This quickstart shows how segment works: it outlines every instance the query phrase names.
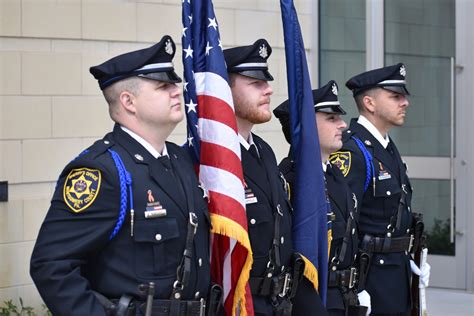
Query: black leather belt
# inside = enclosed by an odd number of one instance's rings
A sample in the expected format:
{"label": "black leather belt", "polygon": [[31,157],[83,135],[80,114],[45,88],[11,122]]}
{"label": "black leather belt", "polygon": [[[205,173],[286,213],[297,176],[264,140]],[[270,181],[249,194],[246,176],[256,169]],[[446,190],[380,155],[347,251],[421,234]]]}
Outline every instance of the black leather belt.
{"label": "black leather belt", "polygon": [[362,248],[370,253],[392,253],[399,252],[410,251],[413,244],[413,237],[412,235],[400,237],[376,237],[368,235],[364,235],[362,242]]}
{"label": "black leather belt", "polygon": [[354,287],[357,281],[358,277],[357,269],[355,267],[351,267],[350,269],[343,270],[329,271],[328,282],[328,287],[345,287],[350,289]]}
{"label": "black leather belt", "polygon": [[[177,306],[173,306],[175,310],[178,309],[177,315],[184,316],[205,316],[205,300],[201,298],[201,301],[170,300],[153,300],[151,316],[166,316],[170,315],[172,304],[177,304]],[[141,313],[145,314],[146,307],[146,303],[140,303],[139,306]]]}
{"label": "black leather belt", "polygon": [[[278,294],[280,297],[284,297],[290,292],[292,284],[292,275],[289,273],[283,273],[278,276],[272,277],[270,281],[265,277],[252,277],[249,279],[249,283],[252,295],[263,296],[268,297],[274,294]],[[269,281],[269,287],[264,285]]]}

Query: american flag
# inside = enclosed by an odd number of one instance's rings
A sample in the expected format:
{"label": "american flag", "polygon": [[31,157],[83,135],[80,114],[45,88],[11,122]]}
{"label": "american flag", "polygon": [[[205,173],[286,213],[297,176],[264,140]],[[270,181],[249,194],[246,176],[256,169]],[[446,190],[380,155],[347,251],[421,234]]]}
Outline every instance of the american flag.
{"label": "american flag", "polygon": [[236,315],[236,311],[240,310],[240,315],[253,315],[253,306],[248,281],[253,260],[248,233],[240,148],[231,90],[228,83],[228,78],[217,21],[211,0],[183,0],[182,9],[182,21],[183,25],[182,38],[184,73],[184,96],[187,121],[187,146],[194,155],[195,162],[199,167],[199,180],[208,192],[210,217],[212,225],[211,274],[213,282],[223,286],[224,304],[227,315]]}

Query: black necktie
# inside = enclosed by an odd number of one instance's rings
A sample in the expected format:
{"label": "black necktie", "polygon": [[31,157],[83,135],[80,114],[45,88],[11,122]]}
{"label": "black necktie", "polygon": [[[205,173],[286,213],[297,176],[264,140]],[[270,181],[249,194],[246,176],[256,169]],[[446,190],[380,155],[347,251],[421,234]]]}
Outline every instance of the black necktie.
{"label": "black necktie", "polygon": [[256,146],[255,144],[251,144],[248,151],[249,151],[252,156],[259,161],[260,161],[260,158],[257,151]]}
{"label": "black necktie", "polygon": [[386,148],[389,153],[393,156],[394,154],[394,148],[392,142],[389,142]]}
{"label": "black necktie", "polygon": [[158,159],[167,170],[171,170],[172,172],[172,167],[170,159],[168,156],[161,156],[159,157],[158,158]]}
{"label": "black necktie", "polygon": [[170,158],[167,156],[160,156],[159,158],[158,156],[158,161],[165,167],[167,171],[169,171],[171,176],[175,181],[178,189],[183,198],[184,197],[186,196],[184,192],[185,192],[181,180],[178,175],[174,172],[171,162]]}

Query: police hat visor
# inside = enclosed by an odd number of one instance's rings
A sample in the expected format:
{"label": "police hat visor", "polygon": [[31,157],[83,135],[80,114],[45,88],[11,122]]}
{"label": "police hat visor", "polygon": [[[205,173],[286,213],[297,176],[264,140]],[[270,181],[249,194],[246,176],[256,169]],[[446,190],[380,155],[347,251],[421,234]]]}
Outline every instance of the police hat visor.
{"label": "police hat visor", "polygon": [[384,89],[392,91],[396,93],[402,94],[405,95],[410,95],[409,91],[407,90],[405,86],[380,86]]}
{"label": "police hat visor", "polygon": [[143,74],[139,74],[138,77],[146,78],[148,79],[166,82],[173,83],[178,83],[182,82],[182,79],[172,70],[164,72],[156,72]]}
{"label": "police hat visor", "polygon": [[330,105],[332,106],[316,107],[315,106],[315,111],[318,112],[322,112],[330,114],[334,114],[345,115],[346,113],[342,108],[340,105]]}
{"label": "police hat visor", "polygon": [[266,81],[273,81],[274,79],[272,75],[268,72],[268,70],[263,69],[261,70],[247,70],[236,72],[239,74],[248,77]]}

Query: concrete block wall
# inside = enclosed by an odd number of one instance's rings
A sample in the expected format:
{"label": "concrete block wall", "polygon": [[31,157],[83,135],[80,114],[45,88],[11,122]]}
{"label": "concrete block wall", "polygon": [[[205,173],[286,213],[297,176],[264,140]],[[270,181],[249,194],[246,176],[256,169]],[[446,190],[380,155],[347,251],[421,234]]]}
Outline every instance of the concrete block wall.
{"label": "concrete block wall", "polygon": [[[118,54],[148,46],[159,40],[163,34],[171,34],[179,48],[174,62],[181,74],[181,0],[1,0],[0,5],[0,181],[9,180],[9,202],[0,202],[0,305],[4,300],[13,299],[16,303],[21,296],[25,303],[40,311],[42,302],[29,275],[29,259],[39,228],[48,208],[57,177],[64,165],[95,140],[110,130],[112,126],[105,103],[96,82],[88,72],[88,68]],[[276,80],[272,83],[274,90],[272,102],[275,107],[287,97],[285,62],[279,2],[275,0],[214,0],[214,4],[224,46],[248,45],[258,38],[267,38],[274,48],[274,53],[270,59],[270,69]],[[255,128],[258,133],[270,142],[280,160],[288,150],[276,118],[269,123]],[[296,4],[307,48],[311,47],[311,0],[296,0]],[[185,121],[178,126],[170,140],[181,144],[185,140]]]}

